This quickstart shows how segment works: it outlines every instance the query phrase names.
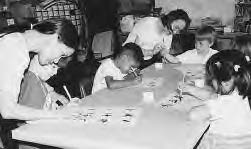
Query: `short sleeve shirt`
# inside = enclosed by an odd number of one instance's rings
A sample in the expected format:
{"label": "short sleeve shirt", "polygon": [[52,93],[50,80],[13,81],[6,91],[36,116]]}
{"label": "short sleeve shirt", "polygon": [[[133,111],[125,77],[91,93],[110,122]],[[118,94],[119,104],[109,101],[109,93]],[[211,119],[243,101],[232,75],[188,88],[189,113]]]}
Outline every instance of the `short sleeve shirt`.
{"label": "short sleeve shirt", "polygon": [[219,96],[220,97],[216,100],[212,100],[208,101],[207,106],[209,107],[211,116],[211,120],[212,122],[210,128],[210,132],[215,134],[228,135],[234,135],[251,134],[251,127],[250,129],[251,123],[251,113],[248,102],[247,98],[243,99],[237,92],[232,93],[234,94],[229,95],[225,95]]}
{"label": "short sleeve shirt", "polygon": [[177,56],[177,57],[181,63],[186,64],[206,64],[207,60],[213,55],[219,51],[215,50],[214,50],[210,48],[209,52],[206,56],[202,56],[198,55],[197,50],[195,49],[187,51],[186,52],[182,54]]}
{"label": "short sleeve shirt", "polygon": [[106,85],[105,77],[110,76],[114,78],[112,79],[119,80],[123,80],[123,78],[125,75],[126,74],[122,74],[119,68],[116,67],[113,60],[109,58],[102,62],[102,63],[98,69],[95,76],[92,91],[92,93],[94,93],[102,89],[107,88],[107,83]]}

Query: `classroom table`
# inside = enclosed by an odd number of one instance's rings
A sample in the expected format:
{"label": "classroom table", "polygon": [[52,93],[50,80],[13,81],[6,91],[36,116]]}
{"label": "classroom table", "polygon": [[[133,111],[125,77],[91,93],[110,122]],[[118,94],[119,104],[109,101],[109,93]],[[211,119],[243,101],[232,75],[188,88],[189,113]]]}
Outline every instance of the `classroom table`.
{"label": "classroom table", "polygon": [[[177,65],[164,65],[163,69],[157,70],[153,65],[142,71],[143,79],[156,77],[164,79],[160,86],[149,88],[142,87],[141,85],[121,89],[113,90],[105,89],[83,99],[82,103],[77,106],[82,108],[91,107],[99,108],[104,107],[112,108],[113,107],[119,108],[128,107],[135,107],[141,109],[141,113],[134,125],[127,126],[123,125],[115,124],[108,125],[104,124],[84,123],[74,120],[42,120],[26,124],[12,131],[12,135],[13,139],[41,144],[63,148],[80,149],[164,149],[192,149],[209,125],[208,121],[200,120],[189,120],[188,115],[189,110],[194,106],[200,104],[200,100],[193,98],[185,98],[179,103],[174,106],[166,107],[161,107],[157,102],[176,90],[178,82],[182,80],[183,76],[181,72],[173,68]],[[151,91],[154,92],[154,101],[150,102],[143,101],[142,93]]]}

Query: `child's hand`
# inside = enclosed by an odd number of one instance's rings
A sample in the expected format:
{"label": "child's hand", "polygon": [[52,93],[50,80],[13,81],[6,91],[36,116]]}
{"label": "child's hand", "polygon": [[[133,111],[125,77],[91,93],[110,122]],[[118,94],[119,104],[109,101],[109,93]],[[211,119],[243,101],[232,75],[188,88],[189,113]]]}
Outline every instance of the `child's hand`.
{"label": "child's hand", "polygon": [[[50,97],[52,101],[52,103],[56,104],[54,105],[62,106],[66,106],[64,105],[68,104],[69,100],[64,96],[57,93],[53,91],[54,92],[49,92],[49,94],[48,94]],[[62,105],[59,105],[60,104]]]}
{"label": "child's hand", "polygon": [[69,102],[67,106],[69,107],[70,106],[78,106],[81,102],[82,100],[78,98],[74,97],[76,98],[72,98],[70,102]]}
{"label": "child's hand", "polygon": [[140,70],[138,69],[137,68],[134,72],[130,72],[125,76],[124,77],[125,80],[131,80],[135,79],[135,77],[142,75],[140,74]]}

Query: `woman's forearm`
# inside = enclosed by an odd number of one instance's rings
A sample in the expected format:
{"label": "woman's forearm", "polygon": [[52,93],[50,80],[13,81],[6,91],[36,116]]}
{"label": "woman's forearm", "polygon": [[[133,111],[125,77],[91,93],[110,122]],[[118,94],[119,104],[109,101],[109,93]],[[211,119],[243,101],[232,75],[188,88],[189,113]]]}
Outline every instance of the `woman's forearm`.
{"label": "woman's forearm", "polygon": [[11,99],[11,95],[6,94],[6,95],[0,93],[0,110],[1,114],[4,119],[9,119],[28,120],[34,120],[41,119],[54,118],[59,116],[58,112],[48,111],[36,109],[21,105],[15,102],[15,100]]}

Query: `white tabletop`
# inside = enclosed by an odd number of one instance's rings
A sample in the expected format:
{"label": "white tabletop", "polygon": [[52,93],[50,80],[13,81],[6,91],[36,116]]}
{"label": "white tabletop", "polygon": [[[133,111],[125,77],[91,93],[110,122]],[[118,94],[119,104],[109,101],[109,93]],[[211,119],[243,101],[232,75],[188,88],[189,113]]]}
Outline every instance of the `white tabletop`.
{"label": "white tabletop", "polygon": [[[80,121],[66,120],[43,120],[24,125],[12,131],[12,136],[14,139],[59,147],[65,148],[84,149],[82,148],[95,149],[114,149],[175,149],[192,149],[196,143],[208,126],[208,122],[200,121],[192,121],[188,120],[188,112],[191,107],[200,103],[201,102],[193,98],[184,98],[182,102],[172,107],[163,108],[157,104],[157,101],[174,91],[177,87],[177,82],[182,80],[182,74],[178,71],[167,65],[165,65],[163,70],[156,70],[153,66],[143,71],[144,79],[154,77],[163,78],[164,82],[161,86],[153,88],[145,88],[141,86],[138,86],[115,90],[111,91],[106,89],[101,91],[94,95],[86,97],[80,106],[81,108],[92,107],[98,108],[103,107],[137,107],[141,109],[141,113],[135,124],[131,126],[118,125],[114,124],[109,125],[93,123],[84,123]],[[146,91],[154,91],[155,103],[145,103],[142,99],[142,94]]]}

